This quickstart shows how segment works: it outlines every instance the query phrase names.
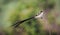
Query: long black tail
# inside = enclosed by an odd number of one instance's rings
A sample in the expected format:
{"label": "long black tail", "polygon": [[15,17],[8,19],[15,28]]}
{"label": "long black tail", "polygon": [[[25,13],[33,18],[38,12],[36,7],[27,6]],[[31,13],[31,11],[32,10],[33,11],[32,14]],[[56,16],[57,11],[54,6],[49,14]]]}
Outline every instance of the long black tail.
{"label": "long black tail", "polygon": [[11,26],[14,26],[16,28],[17,27],[24,22],[30,20],[34,18],[35,17],[32,17],[21,21],[17,21],[16,23]]}

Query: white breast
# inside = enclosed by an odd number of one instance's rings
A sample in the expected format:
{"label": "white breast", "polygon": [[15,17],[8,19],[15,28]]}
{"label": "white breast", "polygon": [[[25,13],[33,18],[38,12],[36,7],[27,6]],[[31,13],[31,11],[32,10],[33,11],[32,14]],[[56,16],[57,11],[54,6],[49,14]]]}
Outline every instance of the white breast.
{"label": "white breast", "polygon": [[41,18],[42,17],[44,12],[41,12],[40,14],[35,17],[36,18]]}

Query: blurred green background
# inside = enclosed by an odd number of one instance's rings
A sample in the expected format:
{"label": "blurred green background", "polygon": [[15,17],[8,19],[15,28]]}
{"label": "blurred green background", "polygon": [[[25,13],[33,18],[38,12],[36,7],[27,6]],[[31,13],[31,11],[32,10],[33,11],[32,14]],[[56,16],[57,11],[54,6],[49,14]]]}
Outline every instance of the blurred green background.
{"label": "blurred green background", "polygon": [[[60,9],[59,11],[60,7],[60,0],[0,0],[0,35],[59,35],[60,31],[59,28],[60,30],[60,11],[59,13]],[[12,25],[17,21],[21,21],[25,19],[29,18],[35,15],[41,11],[43,11],[43,13],[45,9],[50,9],[48,12],[48,13],[47,12],[44,12],[48,14],[47,15],[48,16],[44,16],[41,20],[41,18],[36,19],[32,19],[25,22],[20,25],[19,26],[18,28],[14,28],[10,25]],[[42,19],[45,18],[47,19]],[[46,23],[47,20],[47,25]],[[48,29],[48,27],[49,27],[49,28]]]}

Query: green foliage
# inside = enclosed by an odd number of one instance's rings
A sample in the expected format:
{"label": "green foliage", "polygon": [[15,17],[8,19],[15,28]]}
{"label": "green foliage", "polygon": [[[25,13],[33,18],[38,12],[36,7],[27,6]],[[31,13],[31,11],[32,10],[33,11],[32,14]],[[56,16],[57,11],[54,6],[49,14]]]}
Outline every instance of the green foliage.
{"label": "green foliage", "polygon": [[[15,23],[17,21],[21,21],[25,19],[29,18],[36,15],[39,11],[46,7],[45,3],[47,1],[45,0],[0,0],[1,1],[2,1],[0,4],[1,5],[0,8],[0,12],[3,12],[1,14],[3,15],[1,16],[2,18],[0,18],[1,19],[3,20],[1,20],[2,22],[0,24],[3,24],[1,25],[3,30],[5,34],[6,35],[23,35],[21,34],[26,35],[46,35],[46,33],[43,29],[42,31],[42,24],[41,23],[36,20],[38,19],[32,19],[25,22],[18,26],[20,27],[16,28],[12,28],[12,26],[11,25]],[[50,6],[50,3],[54,6],[52,3],[54,3],[53,0],[49,0],[49,5],[47,7]],[[53,19],[49,14],[48,18],[51,23],[52,21],[50,20],[54,20]],[[41,6],[40,7],[40,5],[41,5]]]}

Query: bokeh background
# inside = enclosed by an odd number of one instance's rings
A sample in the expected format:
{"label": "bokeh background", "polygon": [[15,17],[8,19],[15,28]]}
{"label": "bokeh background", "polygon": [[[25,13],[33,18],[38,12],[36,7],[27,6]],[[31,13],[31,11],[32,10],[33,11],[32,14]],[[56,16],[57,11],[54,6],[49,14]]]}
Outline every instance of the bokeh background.
{"label": "bokeh background", "polygon": [[[60,0],[0,0],[0,35],[60,35]],[[35,18],[27,21],[19,25],[20,26],[16,28],[12,28],[14,27],[10,25],[12,25],[17,21],[21,21],[25,19],[29,18],[37,14],[41,11],[45,12],[43,11],[47,10],[48,11],[44,13],[46,14],[41,18],[39,18],[35,19]]]}

